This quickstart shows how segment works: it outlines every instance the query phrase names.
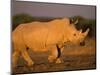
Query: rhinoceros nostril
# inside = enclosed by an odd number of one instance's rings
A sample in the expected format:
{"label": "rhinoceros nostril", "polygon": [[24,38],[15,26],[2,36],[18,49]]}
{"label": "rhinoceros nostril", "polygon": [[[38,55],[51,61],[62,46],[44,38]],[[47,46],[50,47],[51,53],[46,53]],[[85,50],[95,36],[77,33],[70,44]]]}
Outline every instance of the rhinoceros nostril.
{"label": "rhinoceros nostril", "polygon": [[81,47],[82,46],[86,45],[85,44],[84,40],[83,42],[80,42]]}

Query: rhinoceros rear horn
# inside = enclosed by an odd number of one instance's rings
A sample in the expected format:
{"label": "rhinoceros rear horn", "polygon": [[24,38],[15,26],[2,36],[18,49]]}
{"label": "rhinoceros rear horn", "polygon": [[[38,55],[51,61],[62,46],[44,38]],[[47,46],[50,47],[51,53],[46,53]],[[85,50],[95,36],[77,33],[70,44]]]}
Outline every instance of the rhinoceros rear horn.
{"label": "rhinoceros rear horn", "polygon": [[84,33],[84,34],[86,37],[90,29],[88,28]]}
{"label": "rhinoceros rear horn", "polygon": [[80,29],[79,32],[82,33],[82,29]]}

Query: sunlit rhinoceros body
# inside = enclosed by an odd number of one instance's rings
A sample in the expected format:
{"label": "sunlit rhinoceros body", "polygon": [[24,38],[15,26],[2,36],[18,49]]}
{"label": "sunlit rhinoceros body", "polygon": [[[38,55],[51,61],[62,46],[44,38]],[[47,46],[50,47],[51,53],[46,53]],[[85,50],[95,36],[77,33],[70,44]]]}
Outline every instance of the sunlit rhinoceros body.
{"label": "sunlit rhinoceros body", "polygon": [[83,33],[82,32],[81,30],[79,31],[75,28],[73,22],[71,25],[69,20],[68,18],[64,18],[62,19],[56,19],[52,21],[48,22],[34,22],[23,24],[21,24],[13,31],[12,36],[12,40],[14,48],[13,57],[13,66],[15,66],[18,59],[19,54],[20,55],[25,59],[29,66],[33,65],[34,64],[33,60],[32,60],[27,52],[27,48],[31,48],[29,49],[32,50],[36,52],[44,52],[50,50],[51,52],[50,56],[48,58],[49,62],[51,62],[55,61],[57,63],[61,63],[61,61],[59,57],[60,52],[59,51],[63,52],[62,51],[65,43],[69,42],[73,44],[79,44],[84,41],[84,39],[88,33],[89,29],[87,29],[87,31]]}

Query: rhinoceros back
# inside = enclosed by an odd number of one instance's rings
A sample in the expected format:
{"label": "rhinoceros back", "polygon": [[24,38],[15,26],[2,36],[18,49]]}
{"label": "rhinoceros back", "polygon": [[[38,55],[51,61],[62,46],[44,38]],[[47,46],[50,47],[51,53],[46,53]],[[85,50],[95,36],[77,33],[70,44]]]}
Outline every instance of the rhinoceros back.
{"label": "rhinoceros back", "polygon": [[63,33],[65,26],[65,21],[59,20],[53,20],[55,21],[45,22],[35,22],[23,24],[19,25],[13,32],[13,40],[15,44],[21,44],[20,46],[22,45],[32,48],[32,50],[44,50],[48,48],[49,46],[53,45],[58,44],[58,43],[63,41]]}

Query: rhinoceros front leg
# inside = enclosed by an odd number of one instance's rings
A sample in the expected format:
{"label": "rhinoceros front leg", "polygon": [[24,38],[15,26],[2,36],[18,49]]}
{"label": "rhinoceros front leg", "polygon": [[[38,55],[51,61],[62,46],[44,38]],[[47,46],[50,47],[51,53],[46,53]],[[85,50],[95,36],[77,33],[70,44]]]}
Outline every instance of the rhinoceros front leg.
{"label": "rhinoceros front leg", "polygon": [[61,55],[62,51],[63,52],[64,47],[59,47],[57,44],[56,46],[58,51],[58,55],[56,61],[56,63],[62,63],[63,61],[63,59],[62,61],[60,57]]}
{"label": "rhinoceros front leg", "polygon": [[52,62],[61,63],[61,58],[60,60],[61,52],[60,47],[59,49],[57,45],[56,45],[54,46],[50,49],[51,53],[49,57],[48,58],[49,62]]}

